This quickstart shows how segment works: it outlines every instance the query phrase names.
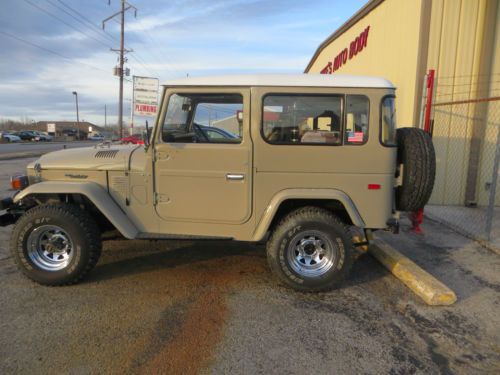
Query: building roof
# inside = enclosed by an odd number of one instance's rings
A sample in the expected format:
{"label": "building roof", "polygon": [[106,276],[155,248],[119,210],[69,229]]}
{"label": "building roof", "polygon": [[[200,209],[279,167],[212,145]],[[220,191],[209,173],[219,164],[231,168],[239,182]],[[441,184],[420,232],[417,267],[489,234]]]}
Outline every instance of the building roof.
{"label": "building roof", "polygon": [[258,75],[226,75],[220,76],[190,77],[172,80],[165,83],[164,86],[246,86],[250,87],[261,86],[300,87],[346,87],[369,88],[394,88],[393,84],[386,79],[380,77],[334,74],[336,75],[312,74],[262,74]]}
{"label": "building roof", "polygon": [[385,0],[369,0],[364,6],[343,24],[319,45],[313,56],[307,66],[304,72],[307,73],[310,69],[322,51],[336,39],[358,22],[384,1]]}

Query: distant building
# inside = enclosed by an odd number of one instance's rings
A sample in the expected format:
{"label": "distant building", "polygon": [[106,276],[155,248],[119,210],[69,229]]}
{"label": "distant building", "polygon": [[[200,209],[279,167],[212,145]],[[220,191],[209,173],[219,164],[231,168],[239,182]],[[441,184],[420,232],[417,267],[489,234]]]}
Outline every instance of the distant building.
{"label": "distant building", "polygon": [[[80,134],[85,136],[90,133],[100,133],[105,132],[105,128],[86,121],[80,121],[77,126],[76,121],[38,121],[33,125],[31,130],[35,130],[40,131],[51,133],[55,133],[56,136],[61,136],[68,132],[72,130],[79,130]],[[53,128],[56,131],[52,131]]]}
{"label": "distant building", "polygon": [[233,115],[216,121],[212,121],[211,126],[217,127],[225,130],[233,134],[238,135],[240,134],[239,125],[239,123],[236,117],[236,115]]}

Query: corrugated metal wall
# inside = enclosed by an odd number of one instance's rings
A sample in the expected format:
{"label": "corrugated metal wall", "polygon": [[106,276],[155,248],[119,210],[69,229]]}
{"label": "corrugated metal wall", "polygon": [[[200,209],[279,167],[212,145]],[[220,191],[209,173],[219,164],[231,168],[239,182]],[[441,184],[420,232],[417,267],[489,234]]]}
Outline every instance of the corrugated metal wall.
{"label": "corrugated metal wall", "polygon": [[[498,53],[498,44],[491,43],[490,53],[485,53],[484,46],[494,34],[495,22],[487,22],[487,18],[492,16],[488,12],[494,9],[496,18],[497,0],[432,0],[432,6],[427,68],[436,70],[437,82],[436,102],[447,102],[488,97],[492,92],[488,89],[493,78],[484,72],[491,63],[498,65],[498,59],[493,63],[493,52]],[[490,129],[479,129],[485,122],[478,121],[478,112],[488,111],[488,104],[465,104],[459,110],[443,107],[436,107],[435,120],[440,122],[435,126],[434,137],[438,167],[437,177],[431,203],[438,204],[466,204],[466,196],[468,169],[470,164],[471,142],[472,137],[480,137],[485,140],[479,152],[483,152],[486,144],[495,138]],[[478,178],[475,199],[479,204],[484,203],[485,193],[484,183]],[[484,175],[486,169],[490,170],[485,159],[479,167],[479,176]]]}

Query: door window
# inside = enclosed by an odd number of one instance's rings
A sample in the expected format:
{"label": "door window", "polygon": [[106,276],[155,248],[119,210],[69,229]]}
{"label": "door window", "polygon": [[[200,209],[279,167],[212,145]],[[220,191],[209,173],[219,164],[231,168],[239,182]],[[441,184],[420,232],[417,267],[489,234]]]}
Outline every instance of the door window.
{"label": "door window", "polygon": [[167,142],[204,143],[241,143],[242,139],[243,123],[243,97],[239,94],[172,94],[169,99],[166,116],[162,129],[162,141]]}

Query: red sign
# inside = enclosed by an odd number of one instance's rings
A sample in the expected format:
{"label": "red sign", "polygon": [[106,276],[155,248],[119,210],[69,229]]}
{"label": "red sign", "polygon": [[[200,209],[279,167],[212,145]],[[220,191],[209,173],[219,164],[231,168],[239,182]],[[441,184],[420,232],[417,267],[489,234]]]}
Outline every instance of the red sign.
{"label": "red sign", "polygon": [[135,108],[134,111],[136,114],[145,115],[156,115],[157,111],[157,107],[156,105],[140,104],[135,104]]}
{"label": "red sign", "polygon": [[331,74],[338,70],[342,66],[346,64],[348,60],[352,59],[355,56],[367,46],[368,35],[370,27],[369,25],[363,32],[350,43],[349,48],[345,48],[331,61],[321,70],[320,74]]}

